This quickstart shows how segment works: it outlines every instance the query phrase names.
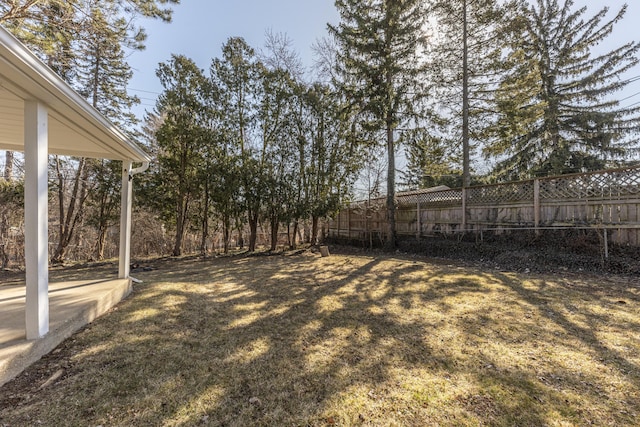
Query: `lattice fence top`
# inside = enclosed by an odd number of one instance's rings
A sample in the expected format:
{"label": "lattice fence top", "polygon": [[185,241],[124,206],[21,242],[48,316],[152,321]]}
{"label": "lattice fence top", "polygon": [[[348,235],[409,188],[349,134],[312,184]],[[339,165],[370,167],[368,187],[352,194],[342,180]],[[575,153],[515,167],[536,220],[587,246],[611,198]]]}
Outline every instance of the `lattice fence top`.
{"label": "lattice fence top", "polygon": [[429,191],[421,193],[415,192],[412,194],[406,194],[400,193],[397,197],[397,202],[399,206],[412,205],[417,205],[417,203],[429,205],[457,204],[461,203],[462,197],[462,191],[459,189],[443,189],[445,190],[433,191]]}
{"label": "lattice fence top", "polygon": [[534,185],[533,181],[526,181],[522,182],[518,182],[479,187],[472,187],[468,189],[467,200],[467,204],[496,204],[517,202],[528,201],[532,201],[534,197]]}
{"label": "lattice fence top", "polygon": [[562,176],[542,179],[540,181],[540,199],[616,199],[621,197],[636,196],[640,194],[640,169],[634,168],[608,171],[579,175]]}
{"label": "lattice fence top", "polygon": [[[620,169],[545,178],[517,182],[471,187],[466,190],[467,205],[497,205],[513,203],[532,202],[534,198],[535,182],[539,182],[539,194],[540,200],[612,200],[640,196],[640,167]],[[419,203],[425,207],[430,206],[461,205],[463,193],[461,189],[451,189],[444,187],[397,193],[397,206],[414,206]],[[371,206],[387,203],[383,197],[367,202],[359,202],[351,205],[352,207],[365,208],[367,204]]]}

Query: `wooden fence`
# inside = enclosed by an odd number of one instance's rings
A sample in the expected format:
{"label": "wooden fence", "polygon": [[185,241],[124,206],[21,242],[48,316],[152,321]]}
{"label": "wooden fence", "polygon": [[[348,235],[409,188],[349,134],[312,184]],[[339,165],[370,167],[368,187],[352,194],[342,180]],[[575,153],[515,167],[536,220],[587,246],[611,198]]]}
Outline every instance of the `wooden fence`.
{"label": "wooden fence", "polygon": [[[440,234],[493,232],[498,234],[518,230],[553,230],[570,228],[599,230],[605,241],[609,240],[619,244],[640,246],[640,168],[625,168],[597,172],[550,177],[509,183],[471,187],[464,189],[432,189],[398,193],[396,214],[398,235],[419,237]],[[366,241],[384,240],[386,232],[386,217],[385,198],[352,203],[329,222],[329,237]]]}

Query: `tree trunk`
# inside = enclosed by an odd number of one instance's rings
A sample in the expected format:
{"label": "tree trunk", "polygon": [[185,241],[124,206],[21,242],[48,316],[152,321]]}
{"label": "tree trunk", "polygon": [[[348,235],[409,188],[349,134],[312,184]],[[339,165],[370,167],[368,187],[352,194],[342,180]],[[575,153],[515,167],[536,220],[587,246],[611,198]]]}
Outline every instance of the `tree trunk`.
{"label": "tree trunk", "polygon": [[292,236],[290,240],[290,245],[289,245],[291,250],[295,250],[297,246],[297,236],[299,228],[299,223],[297,219],[295,222],[294,220],[294,226]]}
{"label": "tree trunk", "polygon": [[72,240],[76,227],[81,223],[84,212],[84,203],[88,194],[88,173],[87,160],[83,158],[79,158],[78,167],[74,179],[73,188],[70,197],[68,206],[65,210],[65,193],[64,176],[62,172],[60,160],[56,156],[56,168],[59,186],[58,191],[60,219],[59,234],[58,244],[51,259],[51,264],[60,264],[64,262],[68,247]]}
{"label": "tree trunk", "polygon": [[104,260],[104,250],[106,242],[106,238],[108,227],[106,209],[106,200],[108,196],[106,194],[102,194],[100,201],[97,222],[97,227],[98,235],[96,243],[96,249],[95,253],[96,257],[96,260]]}
{"label": "tree trunk", "polygon": [[271,241],[270,250],[274,252],[277,248],[278,237],[279,225],[279,220],[277,216],[273,216],[270,221],[271,229]]}
{"label": "tree trunk", "polygon": [[396,219],[395,215],[396,211],[395,202],[395,149],[392,123],[388,117],[387,124],[387,148],[388,160],[387,183],[387,222],[388,230],[386,243],[386,247],[389,251],[395,249],[397,245],[396,236]]}
{"label": "tree trunk", "polygon": [[318,220],[319,220],[318,216],[313,215],[312,218],[312,223],[310,239],[310,244],[313,245],[317,245],[318,243]]}
{"label": "tree trunk", "polygon": [[467,0],[463,0],[462,4],[463,6],[463,80],[462,84],[463,96],[463,103],[462,107],[463,113],[462,132],[463,154],[463,181],[462,186],[466,188],[470,186],[470,152],[469,129],[469,81],[468,58],[468,29],[467,6]]}
{"label": "tree trunk", "polygon": [[186,228],[186,219],[187,203],[184,196],[181,196],[177,202],[176,230],[174,247],[172,252],[172,256],[180,256],[182,253],[182,247],[184,236],[184,232]]}
{"label": "tree trunk", "polygon": [[182,244],[183,238],[183,233],[176,230],[176,234],[175,238],[174,247],[172,251],[172,256],[177,257],[181,255]]}
{"label": "tree trunk", "polygon": [[9,262],[9,257],[7,251],[8,232],[9,228],[8,224],[7,213],[3,210],[0,214],[0,271],[4,271],[7,267]]}
{"label": "tree trunk", "polygon": [[201,236],[200,251],[202,256],[206,256],[208,251],[207,244],[208,239],[209,235],[209,185],[207,180],[205,182],[204,207],[202,217],[202,229]]}
{"label": "tree trunk", "polygon": [[248,248],[248,252],[254,252],[256,248],[257,233],[258,217],[257,213],[249,216],[249,228],[250,230]]}
{"label": "tree trunk", "polygon": [[99,227],[98,228],[98,235],[96,245],[96,259],[99,260],[103,260],[104,258],[104,251],[106,243],[107,227],[101,226]]}
{"label": "tree trunk", "polygon": [[241,250],[244,249],[244,239],[243,234],[241,230],[238,230],[238,245]]}
{"label": "tree trunk", "polygon": [[7,182],[11,181],[13,178],[14,155],[14,151],[6,151],[5,156],[5,164],[4,175],[3,173],[4,178]]}
{"label": "tree trunk", "polygon": [[222,219],[223,233],[223,251],[225,255],[229,252],[231,233],[231,219],[228,214],[224,214]]}

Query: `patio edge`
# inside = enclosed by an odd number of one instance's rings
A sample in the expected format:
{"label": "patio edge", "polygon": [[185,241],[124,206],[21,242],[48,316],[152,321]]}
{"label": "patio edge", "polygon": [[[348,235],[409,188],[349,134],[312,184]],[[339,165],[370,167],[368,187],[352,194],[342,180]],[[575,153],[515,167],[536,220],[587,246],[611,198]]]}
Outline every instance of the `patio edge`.
{"label": "patio edge", "polygon": [[0,387],[15,378],[28,367],[50,352],[71,335],[109,310],[130,295],[132,291],[132,283],[130,279],[121,279],[111,290],[96,298],[92,305],[81,310],[50,331],[42,338],[35,340],[21,340],[12,345],[14,348],[6,359],[0,362]]}

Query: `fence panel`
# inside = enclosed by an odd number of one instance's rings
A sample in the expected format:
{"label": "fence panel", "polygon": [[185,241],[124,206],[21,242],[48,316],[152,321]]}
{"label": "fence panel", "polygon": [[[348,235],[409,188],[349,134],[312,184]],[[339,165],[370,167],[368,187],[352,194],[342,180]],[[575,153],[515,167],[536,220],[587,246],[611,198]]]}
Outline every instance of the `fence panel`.
{"label": "fence panel", "polygon": [[[551,177],[517,182],[471,187],[465,190],[442,188],[401,193],[397,194],[396,228],[399,235],[420,236],[466,232],[557,229],[568,228],[611,230],[612,240],[621,244],[640,245],[640,168],[625,168],[588,173]],[[373,235],[384,238],[386,227],[384,198],[360,202],[342,211],[329,222],[329,236],[365,240]]]}

